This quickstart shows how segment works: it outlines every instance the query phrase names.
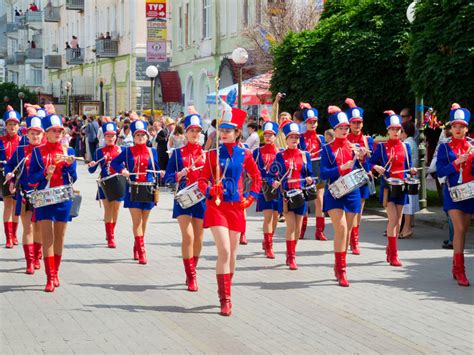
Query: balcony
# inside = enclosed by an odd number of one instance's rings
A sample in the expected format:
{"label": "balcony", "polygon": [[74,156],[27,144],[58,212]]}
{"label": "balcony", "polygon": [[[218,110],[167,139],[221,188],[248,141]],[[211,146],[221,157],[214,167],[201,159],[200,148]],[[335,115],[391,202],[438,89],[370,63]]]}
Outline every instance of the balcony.
{"label": "balcony", "polygon": [[42,11],[29,11],[25,13],[24,20],[27,25],[28,24],[34,23],[37,22],[41,23],[42,21]]}
{"label": "balcony", "polygon": [[59,22],[60,20],[60,7],[50,6],[46,6],[44,9],[44,21],[47,22]]}
{"label": "balcony", "polygon": [[96,42],[96,57],[103,58],[113,58],[117,56],[118,54],[118,42],[117,40],[107,39],[97,39]]}
{"label": "balcony", "polygon": [[79,65],[84,63],[84,49],[82,48],[67,48],[66,51],[66,64],[71,65]]}
{"label": "balcony", "polygon": [[66,8],[67,10],[71,10],[84,11],[84,0],[66,0]]}
{"label": "balcony", "polygon": [[21,65],[25,64],[26,56],[25,52],[22,52],[18,51],[16,52],[15,53],[15,64],[17,65]]}
{"label": "balcony", "polygon": [[18,31],[19,27],[19,23],[15,22],[10,22],[6,24],[6,32],[9,33],[13,33]]}
{"label": "balcony", "polygon": [[43,49],[41,48],[31,48],[26,50],[26,60],[29,61],[42,61],[43,57]]}
{"label": "balcony", "polygon": [[61,69],[62,67],[62,56],[60,55],[46,55],[45,58],[45,69]]}
{"label": "balcony", "polygon": [[6,58],[6,62],[7,66],[16,65],[16,60],[15,56],[9,56]]}

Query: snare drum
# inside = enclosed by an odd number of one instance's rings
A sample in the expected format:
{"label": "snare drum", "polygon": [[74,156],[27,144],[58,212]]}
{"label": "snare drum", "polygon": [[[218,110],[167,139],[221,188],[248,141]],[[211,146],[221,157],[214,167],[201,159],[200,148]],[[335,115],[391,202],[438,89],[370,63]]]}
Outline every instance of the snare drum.
{"label": "snare drum", "polygon": [[130,198],[132,202],[150,203],[154,203],[154,193],[157,188],[157,184],[154,182],[129,182],[129,186]]}
{"label": "snare drum", "polygon": [[316,199],[317,197],[317,189],[316,184],[311,184],[313,185],[308,186],[303,189],[304,197],[306,201],[312,201]]}
{"label": "snare drum", "polygon": [[262,191],[264,198],[266,202],[270,202],[278,198],[278,189],[275,189],[273,192],[273,187],[265,181],[263,181],[262,186]]}
{"label": "snare drum", "polygon": [[198,181],[177,192],[176,196],[176,200],[181,208],[186,209],[190,208],[195,205],[201,201],[205,199],[205,197],[199,189],[198,186]]}
{"label": "snare drum", "polygon": [[286,192],[285,195],[288,205],[288,209],[294,210],[299,208],[304,205],[305,201],[304,194],[303,196],[303,191],[298,189],[293,189]]}
{"label": "snare drum", "polygon": [[339,177],[336,181],[328,186],[329,191],[334,198],[338,199],[361,187],[369,182],[369,178],[367,174],[364,169],[356,169],[344,176]]}
{"label": "snare drum", "polygon": [[394,199],[398,198],[403,197],[405,188],[405,184],[403,180],[402,179],[394,178],[386,178],[386,180],[389,190],[389,197]]}
{"label": "snare drum", "polygon": [[73,199],[74,193],[72,185],[64,185],[51,188],[46,188],[42,190],[35,190],[30,193],[29,196],[30,201],[34,208],[38,208],[61,203]]}
{"label": "snare drum", "polygon": [[458,202],[471,199],[474,199],[474,181],[458,185],[453,187],[449,187],[449,192],[450,196],[453,201],[454,202]]}
{"label": "snare drum", "polygon": [[99,182],[100,187],[103,189],[105,196],[109,202],[119,200],[124,197],[126,190],[126,178],[120,174],[117,173],[106,177],[101,179]]}
{"label": "snare drum", "polygon": [[406,178],[405,181],[405,189],[408,195],[418,195],[419,191],[420,181],[418,178]]}

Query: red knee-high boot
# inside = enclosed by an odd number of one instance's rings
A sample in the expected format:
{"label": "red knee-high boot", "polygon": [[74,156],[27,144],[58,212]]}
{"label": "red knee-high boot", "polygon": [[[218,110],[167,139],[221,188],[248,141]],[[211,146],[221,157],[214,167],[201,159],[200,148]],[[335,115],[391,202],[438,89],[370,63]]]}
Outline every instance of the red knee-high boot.
{"label": "red knee-high boot", "polygon": [[144,240],[144,236],[137,236],[136,238],[135,236],[136,246],[137,244],[138,258],[139,264],[147,264],[147,258],[146,253]]}
{"label": "red knee-high boot", "polygon": [[40,260],[42,257],[42,244],[40,243],[34,242],[34,268],[36,269],[40,269]]}
{"label": "red knee-high boot", "polygon": [[302,224],[299,239],[304,239],[305,234],[307,227],[308,216],[306,215],[303,217]]}
{"label": "red knee-high boot", "polygon": [[218,293],[219,297],[221,311],[220,309],[220,315],[225,316],[230,316],[232,308],[231,299],[231,274],[217,274]]}
{"label": "red knee-high boot", "polygon": [[346,252],[335,252],[335,274],[337,279],[340,286],[344,287],[348,287],[349,283],[346,276]]}
{"label": "red knee-high boot", "polygon": [[296,240],[287,240],[286,243],[287,248],[287,252],[286,265],[288,265],[290,270],[297,270],[298,268],[295,258]]}
{"label": "red knee-high boot", "polygon": [[53,256],[44,257],[45,272],[47,276],[47,280],[45,288],[45,292],[53,292],[55,288],[54,283],[55,278],[56,276],[55,257]]}
{"label": "red knee-high boot", "polygon": [[395,236],[388,236],[388,242],[386,251],[387,257],[387,262],[389,262],[391,266],[395,266],[397,267],[402,266],[402,264],[398,257],[397,242],[397,237]]}
{"label": "red knee-high boot", "polygon": [[5,247],[8,248],[13,248],[12,229],[13,228],[12,225],[13,222],[4,222],[4,230],[6,238],[6,243]]}
{"label": "red knee-high boot", "polygon": [[107,222],[109,223],[105,223],[106,237],[106,239],[108,244],[108,248],[116,248],[116,244],[114,238],[114,223],[112,222]]}
{"label": "red knee-high boot", "polygon": [[464,258],[464,254],[462,253],[457,253],[453,254],[453,266],[452,270],[453,278],[458,281],[458,285],[463,286],[469,286],[470,284],[465,273]]}
{"label": "red knee-high boot", "polygon": [[360,255],[359,242],[359,233],[358,235],[359,226],[354,226],[351,231],[350,242],[350,247],[353,255]]}
{"label": "red knee-high boot", "polygon": [[59,287],[60,285],[58,274],[59,270],[59,268],[61,261],[62,255],[54,255],[55,265],[55,272],[54,285],[55,287]]}
{"label": "red knee-high boot", "polygon": [[316,222],[315,239],[317,240],[326,241],[327,239],[325,235],[324,236],[325,222],[325,218],[323,217],[316,217]]}
{"label": "red knee-high boot", "polygon": [[274,259],[275,258],[273,248],[273,233],[264,233],[264,234],[265,254],[267,258],[272,259]]}
{"label": "red knee-high boot", "polygon": [[24,244],[23,246],[26,263],[26,274],[34,274],[34,245],[32,244]]}
{"label": "red knee-high boot", "polygon": [[242,245],[247,245],[248,243],[247,239],[246,238],[246,222],[243,223],[245,223],[244,227],[244,231],[241,233],[239,243]]}
{"label": "red knee-high boot", "polygon": [[184,265],[187,278],[187,281],[188,291],[194,292],[198,291],[198,287],[197,283],[196,272],[194,261],[194,258],[191,258],[187,259],[183,259],[183,263]]}
{"label": "red knee-high boot", "polygon": [[139,259],[138,246],[137,242],[137,238],[136,236],[134,240],[133,253],[133,258],[134,260],[138,260]]}
{"label": "red knee-high boot", "polygon": [[11,222],[12,226],[12,241],[14,245],[18,245],[17,232],[18,226],[18,222]]}

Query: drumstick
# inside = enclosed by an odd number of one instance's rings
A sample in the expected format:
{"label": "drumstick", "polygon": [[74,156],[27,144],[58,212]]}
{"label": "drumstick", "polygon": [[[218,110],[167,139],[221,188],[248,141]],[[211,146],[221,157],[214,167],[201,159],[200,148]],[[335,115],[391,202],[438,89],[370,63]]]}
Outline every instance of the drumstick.
{"label": "drumstick", "polygon": [[[286,173],[282,176],[280,180],[276,180],[281,183],[281,182],[289,173],[291,169],[288,169]],[[278,188],[273,188],[271,192],[273,193]]]}
{"label": "drumstick", "polygon": [[[319,153],[324,149],[322,148],[333,143],[335,141],[333,140],[329,142],[323,145],[322,145],[321,149],[317,150],[319,151],[314,152],[314,154],[318,154]],[[313,154],[312,150],[308,153]]]}
{"label": "drumstick", "polygon": [[[11,172],[13,174],[12,178],[13,177],[15,172],[20,166],[26,158],[27,157],[24,157]],[[4,185],[6,185],[11,178],[6,178],[3,184]]]}
{"label": "drumstick", "polygon": [[[412,169],[404,169],[406,170],[401,170],[393,172],[391,173],[394,174],[408,172],[412,171],[410,170]],[[420,170],[423,168],[421,167],[417,168],[414,169],[418,170]]]}
{"label": "drumstick", "polygon": [[[86,160],[82,157],[78,157],[66,155],[61,154],[57,154],[56,156],[64,159],[67,158],[73,158],[74,160],[78,160],[82,161]],[[96,162],[99,162],[106,157],[104,155],[104,158],[103,158]]]}

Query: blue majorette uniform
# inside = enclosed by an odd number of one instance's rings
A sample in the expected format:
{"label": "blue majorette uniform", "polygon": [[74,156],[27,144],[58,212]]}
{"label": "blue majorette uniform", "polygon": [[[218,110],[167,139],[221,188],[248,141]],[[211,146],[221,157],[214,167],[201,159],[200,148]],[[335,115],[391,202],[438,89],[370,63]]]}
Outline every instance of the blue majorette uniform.
{"label": "blue majorette uniform", "polygon": [[[58,161],[57,155],[61,155],[74,156],[74,149],[63,147],[60,142],[54,143],[49,142],[33,149],[28,176],[28,183],[31,185],[38,185],[37,190],[44,190],[49,184],[49,187],[56,187],[71,184],[77,180],[76,167],[76,161],[70,164],[63,160]],[[71,221],[70,213],[73,201],[69,200],[64,202],[38,208],[35,209],[36,221],[49,220],[56,222],[67,222]],[[46,132],[50,129],[57,128],[64,129],[61,116],[53,114],[43,118],[43,126]],[[56,167],[49,181],[46,179],[48,167],[54,164]]]}
{"label": "blue majorette uniform", "polygon": [[[155,170],[159,167],[158,162],[158,156],[155,148],[150,148],[145,144],[134,145],[134,146],[124,148],[120,154],[111,162],[111,168],[120,173],[121,173],[125,167],[131,173],[137,175],[131,175],[129,178],[131,182],[146,183],[157,182],[156,179],[157,173],[149,172]],[[131,195],[129,185],[127,183],[124,206],[126,208],[135,208],[145,210],[151,210],[156,204],[152,202],[135,202],[131,201]],[[132,135],[141,132],[148,134],[147,129],[147,123],[143,121],[134,121],[131,125],[131,129]]]}
{"label": "blue majorette uniform", "polygon": [[[349,141],[347,138],[335,138],[333,142],[325,146],[322,152],[321,159],[321,178],[328,181],[328,184],[325,188],[323,206],[323,211],[326,212],[335,209],[340,209],[349,213],[360,213],[361,207],[361,198],[359,188],[338,199],[333,197],[329,190],[328,185],[335,182],[339,178],[346,175],[352,171],[361,167],[357,161],[351,169],[342,170],[341,166],[354,158],[354,154]],[[346,114],[340,111],[334,113],[329,117],[329,121],[333,129],[342,126],[349,126],[349,122]]]}
{"label": "blue majorette uniform", "polygon": [[[403,180],[410,176],[409,170],[412,166],[410,146],[404,143],[399,139],[390,139],[386,142],[378,143],[374,153],[369,160],[369,166],[371,170],[374,165],[379,165],[385,168],[384,178],[381,179],[380,186],[380,193],[379,200],[383,205],[384,194],[384,190],[387,186],[386,178],[393,178]],[[393,113],[393,111],[386,111],[387,115],[385,122],[387,129],[394,127],[397,128],[401,128],[401,117]],[[404,205],[408,203],[408,196],[404,193],[401,197],[393,198],[389,196],[387,201],[399,205]]]}
{"label": "blue majorette uniform", "polygon": [[[305,178],[313,176],[310,158],[310,154],[297,148],[293,149],[288,148],[277,153],[274,161],[270,168],[270,171],[267,175],[268,181],[271,185],[276,179],[281,179],[281,186],[284,192],[284,201],[288,199],[288,193],[291,191],[296,192],[301,191],[307,186]],[[285,136],[296,135],[300,136],[299,126],[295,123],[288,123],[282,126],[282,130]],[[307,204],[305,200],[301,207],[293,208],[287,205],[287,211],[292,212],[298,215],[304,216],[307,211]]]}
{"label": "blue majorette uniform", "polygon": [[[107,145],[101,148],[98,148],[94,154],[94,161],[100,161],[100,178],[103,179],[111,175],[117,174],[116,171],[111,167],[111,163],[113,159],[117,157],[121,152],[121,147],[115,144],[113,145]],[[112,134],[115,135],[117,134],[117,128],[116,124],[112,122],[108,122],[101,127],[104,136]],[[103,190],[99,185],[96,200],[103,200],[106,198]],[[97,165],[88,168],[89,173],[94,173],[97,169],[99,165]],[[124,197],[115,200],[118,201],[123,201]]]}
{"label": "blue majorette uniform", "polygon": [[[177,183],[177,189],[180,190],[197,182],[199,178],[202,169],[205,163],[205,155],[199,143],[194,144],[188,143],[183,147],[178,149],[174,149],[167,165],[165,177],[166,183]],[[175,199],[172,218],[176,218],[182,215],[187,215],[194,218],[203,219],[205,210],[205,199],[184,210]],[[200,115],[196,114],[192,114],[185,117],[184,124],[185,130],[196,128],[202,129],[202,121]],[[178,180],[177,175],[183,168],[188,168],[189,170],[187,175]]]}
{"label": "blue majorette uniform", "polygon": [[[270,170],[273,163],[279,150],[274,144],[265,144],[265,145],[253,151],[253,157],[257,164],[262,178],[262,182],[264,182],[266,187],[272,189],[269,179]],[[265,200],[263,192],[260,192],[257,199],[256,212],[260,212],[266,210],[273,210],[282,213],[283,207],[280,190],[278,188],[277,192],[277,196],[274,200],[270,201]],[[270,133],[276,136],[279,130],[277,122],[266,122],[263,126],[264,135]]]}
{"label": "blue majorette uniform", "polygon": [[[450,196],[449,189],[458,185],[468,183],[474,180],[474,142],[466,138],[458,139],[452,137],[450,141],[439,145],[436,165],[438,177],[446,177],[447,179],[443,192],[444,208],[445,211],[456,209],[468,214],[474,214],[474,198],[463,200],[455,203]],[[450,113],[450,124],[460,123],[468,126],[470,119],[470,112],[464,108],[453,108]],[[470,150],[469,159],[460,165],[455,164],[455,160]]]}

